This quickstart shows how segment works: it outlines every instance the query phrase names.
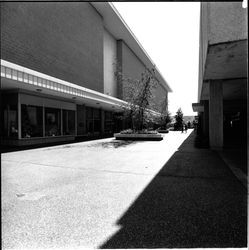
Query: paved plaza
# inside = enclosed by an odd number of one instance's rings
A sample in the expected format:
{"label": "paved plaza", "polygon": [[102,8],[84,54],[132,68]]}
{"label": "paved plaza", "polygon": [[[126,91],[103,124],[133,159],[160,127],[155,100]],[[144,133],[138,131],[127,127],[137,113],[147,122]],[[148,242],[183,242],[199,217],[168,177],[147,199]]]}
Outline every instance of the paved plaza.
{"label": "paved plaza", "polygon": [[193,147],[194,132],[190,129],[187,133],[173,132],[166,134],[163,141],[117,141],[113,138],[7,153],[2,154],[2,249],[13,248],[71,248],[129,248],[216,247],[246,247],[247,233],[247,195],[246,190],[216,153],[207,149],[197,149]]}

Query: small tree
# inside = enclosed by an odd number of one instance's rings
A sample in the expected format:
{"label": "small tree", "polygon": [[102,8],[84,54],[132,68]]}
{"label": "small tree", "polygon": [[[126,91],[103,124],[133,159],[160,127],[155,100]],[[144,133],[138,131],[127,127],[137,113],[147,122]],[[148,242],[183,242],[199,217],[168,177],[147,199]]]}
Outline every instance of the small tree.
{"label": "small tree", "polygon": [[175,118],[175,120],[174,129],[177,130],[181,129],[183,124],[183,113],[181,109],[182,108],[179,108],[176,113]]}
{"label": "small tree", "polygon": [[158,83],[155,77],[155,70],[153,69],[151,70],[147,69],[141,74],[141,78],[139,79],[126,78],[119,69],[118,65],[116,74],[118,81],[122,80],[123,92],[123,97],[127,104],[123,105],[124,114],[123,115],[123,119],[128,119],[131,121],[131,125],[133,130],[141,130],[146,127],[152,120],[154,116],[148,111],[152,106],[152,102],[153,96],[152,89],[156,87],[157,83]]}
{"label": "small tree", "polygon": [[159,126],[163,129],[167,129],[168,124],[172,122],[172,120],[171,115],[167,108],[168,106],[168,101],[167,96],[162,102],[160,106],[161,110],[160,109],[160,114],[161,114],[159,118],[159,123],[158,121]]}
{"label": "small tree", "polygon": [[163,129],[167,129],[169,124],[172,122],[172,118],[170,113],[169,111],[165,111],[167,112],[161,116],[161,120],[160,125],[162,128]]}

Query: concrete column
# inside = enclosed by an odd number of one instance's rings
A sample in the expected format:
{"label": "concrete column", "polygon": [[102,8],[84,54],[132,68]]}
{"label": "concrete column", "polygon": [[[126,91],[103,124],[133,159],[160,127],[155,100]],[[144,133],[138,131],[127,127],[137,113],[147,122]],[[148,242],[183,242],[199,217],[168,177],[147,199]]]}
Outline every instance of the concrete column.
{"label": "concrete column", "polygon": [[209,86],[209,94],[210,98],[209,103],[209,141],[210,147],[211,149],[220,150],[223,146],[223,90],[222,81],[218,80],[214,81],[210,81]]}

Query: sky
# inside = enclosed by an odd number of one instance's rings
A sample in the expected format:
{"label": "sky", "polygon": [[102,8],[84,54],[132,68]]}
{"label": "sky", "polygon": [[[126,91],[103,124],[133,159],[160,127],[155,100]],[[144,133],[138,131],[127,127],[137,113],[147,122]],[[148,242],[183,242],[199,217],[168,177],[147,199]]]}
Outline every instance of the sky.
{"label": "sky", "polygon": [[178,108],[182,109],[184,115],[196,115],[192,109],[192,103],[197,102],[198,78],[199,42],[200,2],[115,2],[113,4],[150,57],[156,65],[164,78],[168,83],[174,92],[168,94],[169,100],[169,110],[174,116]]}

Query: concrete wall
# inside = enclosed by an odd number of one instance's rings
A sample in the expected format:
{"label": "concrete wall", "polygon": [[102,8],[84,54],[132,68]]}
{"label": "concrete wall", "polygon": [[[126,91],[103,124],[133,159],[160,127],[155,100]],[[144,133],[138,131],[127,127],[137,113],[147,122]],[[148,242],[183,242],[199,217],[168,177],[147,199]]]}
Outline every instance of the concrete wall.
{"label": "concrete wall", "polygon": [[199,66],[199,76],[198,99],[200,100],[202,86],[206,60],[208,45],[247,39],[247,16],[246,11],[248,10],[242,8],[242,2],[202,2],[201,5],[200,28]]}
{"label": "concrete wall", "polygon": [[[157,110],[159,112],[163,111],[162,110],[162,106],[163,108],[162,104],[163,106],[166,98],[166,102],[168,102],[168,94],[166,90],[159,84],[157,84],[156,88],[152,91],[155,98],[154,97],[153,102],[155,105],[155,110]],[[169,108],[167,107],[166,107],[167,109]]]}
{"label": "concrete wall", "polygon": [[102,18],[89,3],[76,2],[72,3],[57,3],[53,2],[33,3],[17,3],[5,2],[1,4],[1,58],[3,59],[40,72],[95,90],[102,92],[104,88],[103,83],[103,29]]}
{"label": "concrete wall", "polygon": [[247,39],[247,9],[242,8],[242,2],[214,2],[212,3],[208,3],[210,8],[209,13],[210,32],[209,35],[209,43],[212,44],[223,42],[234,41],[238,40]]}
{"label": "concrete wall", "polygon": [[122,51],[122,65],[123,75],[126,77],[130,77],[134,79],[140,79],[141,77],[141,73],[145,71],[145,65],[140,60],[127,45],[123,42]]}
{"label": "concrete wall", "polygon": [[209,7],[208,3],[204,2],[200,4],[200,24],[199,43],[199,67],[198,86],[198,100],[200,100],[201,92],[203,81],[203,74],[204,76],[206,58],[208,46],[209,23]]}
{"label": "concrete wall", "polygon": [[[124,77],[129,77],[135,80],[135,79],[140,80],[141,78],[141,74],[144,72],[146,68],[142,61],[138,58],[128,46],[123,42],[122,43],[122,70]],[[159,83],[153,91],[154,99],[153,101],[155,105],[156,103],[156,108],[159,108],[160,105],[165,98],[167,98],[167,91],[162,87],[160,83]]]}
{"label": "concrete wall", "polygon": [[115,74],[116,69],[117,53],[117,44],[116,40],[108,31],[104,30],[104,35],[103,39],[104,43],[104,88],[104,94],[110,95],[114,97],[117,97],[117,82]]}

